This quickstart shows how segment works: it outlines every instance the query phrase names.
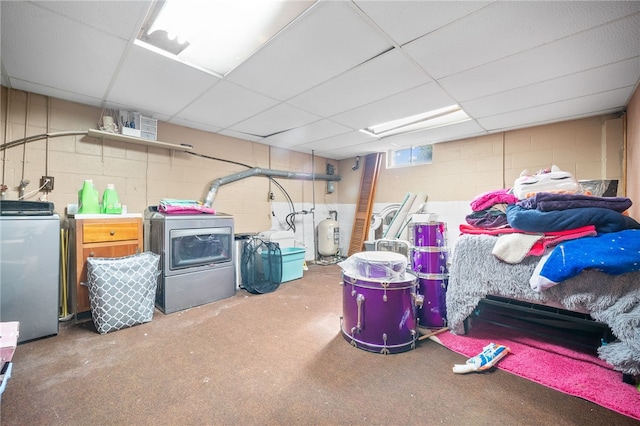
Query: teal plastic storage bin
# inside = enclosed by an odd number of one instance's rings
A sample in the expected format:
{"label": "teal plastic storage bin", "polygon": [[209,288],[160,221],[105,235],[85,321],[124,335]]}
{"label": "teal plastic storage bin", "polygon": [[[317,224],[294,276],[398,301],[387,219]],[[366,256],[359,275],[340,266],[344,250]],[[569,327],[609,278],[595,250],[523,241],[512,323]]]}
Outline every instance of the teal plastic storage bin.
{"label": "teal plastic storage bin", "polygon": [[282,282],[285,282],[297,279],[302,278],[305,253],[305,248],[281,248],[283,269],[282,270]]}
{"label": "teal plastic storage bin", "polygon": [[[282,268],[282,276],[281,283],[297,279],[302,278],[305,253],[305,248],[292,248],[281,248]],[[267,253],[262,253],[263,258],[267,256]]]}
{"label": "teal plastic storage bin", "polygon": [[10,362],[5,364],[0,372],[3,376],[3,378],[0,382],[0,402],[3,394],[6,387],[7,383],[11,376],[12,370],[12,364],[14,364]]}

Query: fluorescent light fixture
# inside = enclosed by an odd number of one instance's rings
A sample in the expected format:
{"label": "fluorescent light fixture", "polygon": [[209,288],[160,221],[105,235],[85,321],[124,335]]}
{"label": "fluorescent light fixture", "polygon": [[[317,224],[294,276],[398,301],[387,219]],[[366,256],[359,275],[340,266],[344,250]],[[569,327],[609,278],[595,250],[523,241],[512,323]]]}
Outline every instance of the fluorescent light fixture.
{"label": "fluorescent light fixture", "polygon": [[253,54],[263,45],[314,3],[314,0],[297,1],[277,0],[165,0],[156,2],[137,36],[136,44],[167,55],[185,63],[223,76]]}
{"label": "fluorescent light fixture", "polygon": [[378,137],[383,137],[403,133],[407,133],[430,129],[468,121],[470,120],[469,116],[465,113],[459,105],[453,105],[423,113],[399,119],[362,129],[360,131],[371,136]]}

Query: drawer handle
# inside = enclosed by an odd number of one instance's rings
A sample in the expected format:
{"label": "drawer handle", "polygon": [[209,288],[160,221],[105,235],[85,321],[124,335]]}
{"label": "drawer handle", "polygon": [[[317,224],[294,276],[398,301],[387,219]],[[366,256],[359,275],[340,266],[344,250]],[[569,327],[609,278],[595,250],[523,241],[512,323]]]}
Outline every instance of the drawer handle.
{"label": "drawer handle", "polygon": [[115,230],[111,230],[110,233],[111,236],[115,235]]}
{"label": "drawer handle", "polygon": [[96,256],[95,255],[95,252],[90,252],[89,256],[92,257]]}

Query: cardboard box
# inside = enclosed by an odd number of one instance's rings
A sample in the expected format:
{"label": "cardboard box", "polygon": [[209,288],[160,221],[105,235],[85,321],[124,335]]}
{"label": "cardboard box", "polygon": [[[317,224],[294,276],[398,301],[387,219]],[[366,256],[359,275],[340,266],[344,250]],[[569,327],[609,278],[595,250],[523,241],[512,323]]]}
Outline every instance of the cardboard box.
{"label": "cardboard box", "polygon": [[19,334],[19,322],[15,321],[16,322],[0,322],[0,362],[7,362],[11,361],[17,345],[17,341]]}

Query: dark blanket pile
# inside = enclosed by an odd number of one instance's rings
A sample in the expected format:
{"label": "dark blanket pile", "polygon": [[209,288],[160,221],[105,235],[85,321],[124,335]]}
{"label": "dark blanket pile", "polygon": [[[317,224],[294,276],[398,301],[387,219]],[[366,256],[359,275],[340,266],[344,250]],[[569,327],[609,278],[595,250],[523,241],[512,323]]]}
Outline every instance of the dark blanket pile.
{"label": "dark blanket pile", "polygon": [[565,210],[569,209],[590,207],[605,208],[621,213],[629,209],[632,204],[631,200],[625,197],[596,197],[587,195],[573,194],[563,194],[544,192],[540,192],[531,197],[516,202],[515,204],[526,209],[535,209],[541,211]]}

